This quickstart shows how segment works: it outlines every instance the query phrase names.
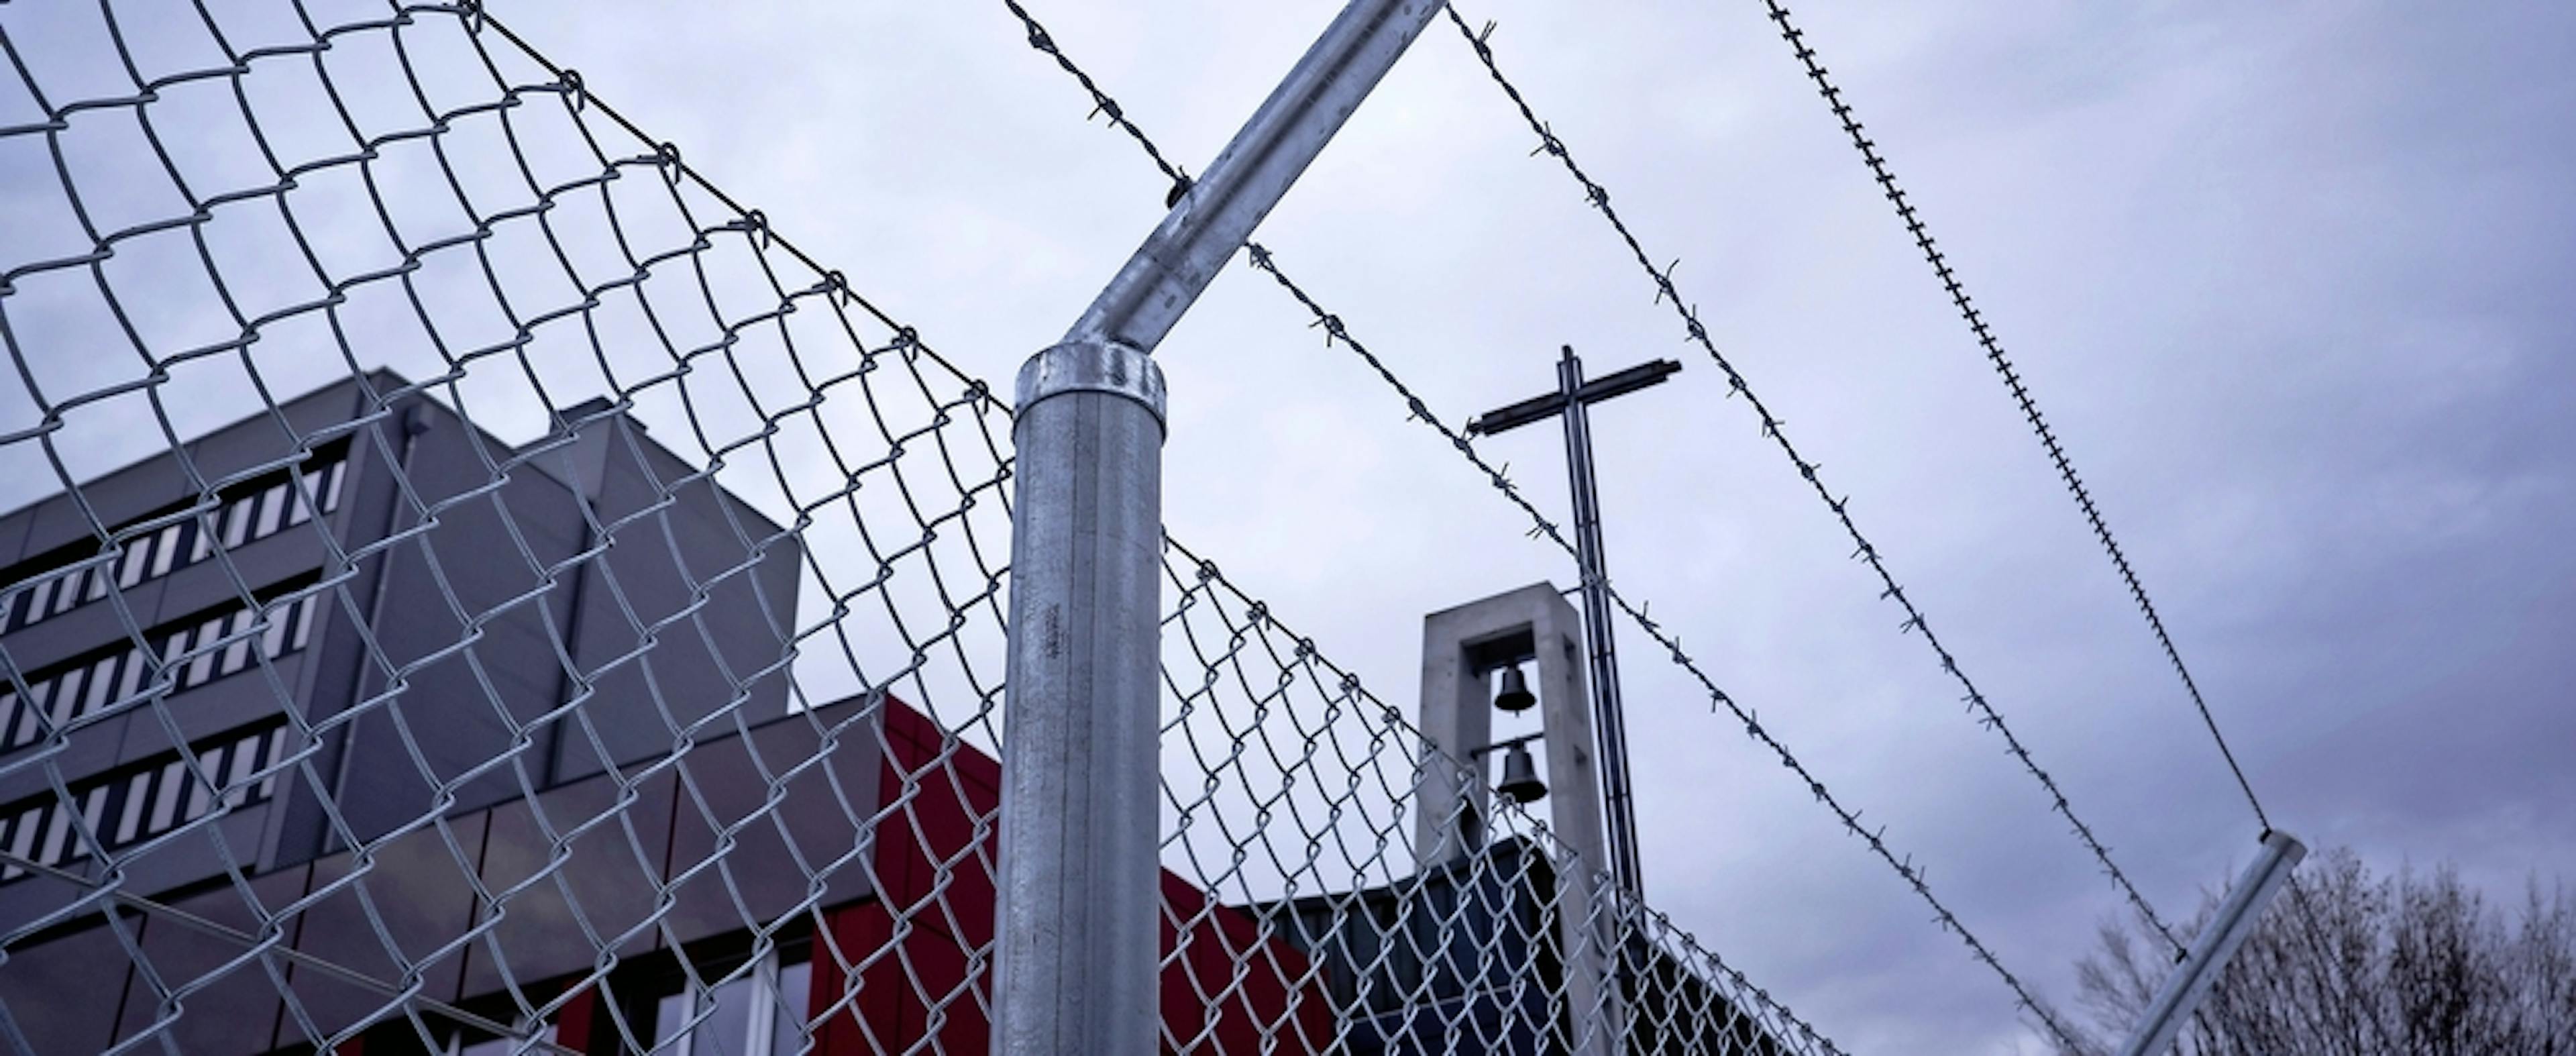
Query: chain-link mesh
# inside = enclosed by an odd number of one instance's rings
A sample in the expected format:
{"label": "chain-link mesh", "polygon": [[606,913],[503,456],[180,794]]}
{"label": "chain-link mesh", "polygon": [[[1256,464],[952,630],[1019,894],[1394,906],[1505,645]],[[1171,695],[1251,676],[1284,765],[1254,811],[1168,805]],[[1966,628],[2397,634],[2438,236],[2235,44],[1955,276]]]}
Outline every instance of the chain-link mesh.
{"label": "chain-link mesh", "polygon": [[[0,333],[14,369],[0,389],[0,624],[0,1044],[18,1053],[975,1052],[987,1044],[1009,509],[1009,408],[583,88],[473,7],[287,3],[203,6],[140,21],[122,4],[0,7]],[[1513,805],[1424,807],[1427,773],[1474,773],[1193,554],[1174,547],[1166,559],[1162,1038],[1176,1052],[1834,1052],[1830,1044],[1661,916],[1611,895],[1606,879]],[[1420,833],[1480,828],[1460,853],[1433,852]]]}
{"label": "chain-link mesh", "polygon": [[[1829,1042],[1659,914],[1625,899],[1597,863],[1583,861],[1509,797],[1469,797],[1439,803],[1416,793],[1430,771],[1486,773],[1440,745],[1195,555],[1175,542],[1166,563],[1172,612],[1165,622],[1166,867],[1250,915],[1253,939],[1287,945],[1300,959],[1245,958],[1225,945],[1236,972],[1275,973],[1331,1011],[1299,1009],[1291,1051],[1837,1052]],[[1186,1049],[1191,1026],[1220,1030],[1219,1016],[1195,1023],[1173,1016],[1166,992],[1166,1042]],[[1166,897],[1167,923],[1193,936],[1220,911],[1180,917],[1181,900]],[[1476,849],[1449,853],[1428,833],[1483,829]],[[1165,963],[1196,963],[1186,942]],[[1586,984],[1585,961],[1603,982]]]}

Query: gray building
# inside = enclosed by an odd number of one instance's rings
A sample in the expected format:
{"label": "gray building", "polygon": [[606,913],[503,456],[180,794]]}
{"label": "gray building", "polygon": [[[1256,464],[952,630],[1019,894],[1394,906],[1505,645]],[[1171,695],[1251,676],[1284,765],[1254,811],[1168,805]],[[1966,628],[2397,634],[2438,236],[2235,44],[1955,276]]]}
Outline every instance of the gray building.
{"label": "gray building", "polygon": [[[422,998],[453,1002],[588,968],[610,947],[627,956],[744,928],[816,897],[792,844],[849,850],[878,783],[877,737],[857,736],[834,752],[850,703],[789,715],[788,669],[801,552],[795,537],[715,485],[602,400],[564,410],[549,436],[518,448],[501,442],[389,373],[343,381],[0,518],[0,933],[11,937],[0,980],[10,1025],[33,1052],[95,1052],[165,1020],[181,1052],[250,1053],[295,1045],[308,1017],[330,1031],[384,1012],[416,973]],[[771,782],[757,758],[799,760],[828,757],[793,780],[819,786],[762,813]],[[286,987],[246,952],[270,923],[284,926]],[[864,894],[863,869],[824,880],[825,901]],[[348,882],[355,844],[373,844],[364,883]],[[657,914],[656,886],[677,880],[679,904]],[[501,915],[489,942],[454,940]],[[556,876],[524,882],[570,850]],[[686,767],[658,764],[686,744]]]}
{"label": "gray building", "polygon": [[[333,385],[0,518],[0,1053],[83,1056],[115,1048],[219,1056],[310,1053],[313,1038],[346,1036],[334,1056],[488,1056],[537,1037],[575,1053],[772,1056],[985,1048],[999,763],[887,695],[792,708],[788,676],[802,554],[795,537],[713,483],[604,401],[565,409],[546,436],[514,448],[384,372]],[[1169,872],[1160,1005],[1176,1036],[1231,1051],[1570,1052],[1558,874],[1540,847],[1468,831],[1447,860],[1385,887],[1268,905],[1222,908]],[[1784,1051],[1690,966],[1638,941],[1614,969],[1632,1023],[1625,1052]],[[1531,657],[1561,618],[1508,642],[1476,636],[1445,692],[1453,720],[1483,720],[1484,668]],[[1581,699],[1570,670],[1542,661],[1540,685],[1561,702]],[[1570,610],[1544,585],[1505,596]],[[1510,605],[1456,609],[1519,619]]]}
{"label": "gray building", "polygon": [[[1398,1056],[1466,1052],[1508,1056],[1546,1056],[1591,1048],[1574,1042],[1581,1028],[1564,1003],[1566,973],[1557,924],[1559,869],[1540,844],[1515,836],[1483,845],[1388,885],[1244,907],[1279,930],[1290,945],[1322,966],[1326,998],[1346,1029],[1337,1050],[1353,1056]],[[1628,1056],[1723,1053],[1741,1056],[1782,1056],[1797,1051],[1731,998],[1709,973],[1633,927],[1626,929],[1612,972],[1621,1000],[1621,1033],[1615,1044],[1601,1047]]]}

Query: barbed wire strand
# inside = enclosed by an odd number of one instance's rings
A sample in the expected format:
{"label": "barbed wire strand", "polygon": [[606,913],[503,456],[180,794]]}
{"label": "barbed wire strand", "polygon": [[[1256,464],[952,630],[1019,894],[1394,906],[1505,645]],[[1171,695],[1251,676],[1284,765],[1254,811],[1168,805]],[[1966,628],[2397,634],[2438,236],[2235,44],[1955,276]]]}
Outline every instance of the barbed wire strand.
{"label": "barbed wire strand", "polygon": [[2221,731],[2208,704],[2139,577],[2092,494],[2080,478],[2057,435],[2036,404],[2029,387],[1930,233],[1913,202],[1896,180],[1885,157],[1871,139],[1786,8],[1779,0],[1762,0],[1770,17],[1847,135],[2013,399],[2126,588],[2187,693],[2264,832],[2272,828],[2264,808]]}
{"label": "barbed wire strand", "polygon": [[[1646,615],[1645,610],[1605,583],[1614,602],[1708,692],[1713,703],[1723,706],[1745,724],[1746,734],[1772,752],[1837,817],[1847,832],[1859,839],[1896,872],[1935,912],[1934,923],[1961,938],[1977,959],[1999,975],[2016,996],[2017,1004],[2041,1020],[2060,1040],[2073,1044],[2073,1036],[2034,998],[2027,987],[1932,892],[1924,878],[1925,870],[1893,852],[1884,839],[1884,826],[1874,832],[1859,824],[1860,812],[1844,806],[1786,746],[1762,727],[1757,716],[1720,688],[1680,646],[1679,640]],[[1267,274],[1312,314],[1330,343],[1337,340],[1351,349],[1405,400],[1412,417],[1441,434],[1507,497],[1534,520],[1532,535],[1549,537],[1570,555],[1576,552],[1571,542],[1502,473],[1476,453],[1470,440],[1444,423],[1386,364],[1350,335],[1341,319],[1321,306],[1277,266],[1275,255],[1257,241],[1246,245],[1251,265]],[[1142,129],[1054,41],[1052,36],[1015,0],[1003,0],[1028,31],[1030,44],[1073,74],[1094,103],[1094,113],[1108,115],[1111,124],[1137,142],[1167,176],[1184,180]]]}
{"label": "barbed wire strand", "polygon": [[1742,396],[1761,421],[1761,433],[1774,442],[1833,515],[1856,548],[1853,556],[1865,563],[1882,583],[1881,599],[1894,601],[1905,614],[1899,631],[1920,633],[1942,668],[1959,685],[1977,722],[2000,735],[2011,755],[2039,782],[2051,806],[2126,898],[2178,952],[2182,944],[2116,862],[2088,824],[2075,814],[2063,789],[2033,756],[1929,624],[1928,618],[1894,576],[1880,548],[1865,535],[1850,512],[1850,497],[1835,498],[1822,478],[1819,464],[1806,459],[1785,432],[1783,421],[1756,394],[1738,367],[1714,343],[1695,308],[1684,301],[1672,278],[1674,264],[1657,268],[1628,224],[1611,205],[1609,192],[1577,163],[1565,143],[1533,109],[1522,92],[1499,68],[1489,36],[1473,30],[1452,4],[1443,11],[1477,55],[1494,83],[1506,94],[1541,141],[1538,152],[1554,156],[1584,189],[1586,199],[1605,219],[1658,287],[1657,303],[1669,302],[1685,327],[1689,341],[1701,347],[1726,376],[1730,396]]}
{"label": "barbed wire strand", "polygon": [[1123,107],[1107,93],[1055,43],[1051,34],[1016,0],[1003,0],[1004,4],[1021,23],[1028,35],[1028,42],[1032,48],[1052,58],[1061,70],[1076,80],[1095,105],[1091,116],[1105,116],[1112,128],[1122,131],[1138,146],[1163,174],[1175,182],[1175,196],[1189,185],[1190,179],[1179,167],[1167,159],[1158,146],[1145,132],[1126,117]]}

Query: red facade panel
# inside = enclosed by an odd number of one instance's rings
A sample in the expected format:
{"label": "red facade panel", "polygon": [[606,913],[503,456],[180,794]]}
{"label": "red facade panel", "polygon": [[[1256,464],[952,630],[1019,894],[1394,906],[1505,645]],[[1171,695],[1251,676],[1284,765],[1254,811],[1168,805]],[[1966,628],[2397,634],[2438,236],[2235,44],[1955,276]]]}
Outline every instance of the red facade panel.
{"label": "red facade panel", "polygon": [[[934,1038],[942,1051],[982,1051],[989,1037],[989,960],[979,955],[991,942],[997,827],[975,821],[992,817],[999,800],[1000,765],[987,754],[946,738],[936,722],[890,699],[882,721],[887,747],[881,781],[879,835],[872,857],[878,880],[878,897],[830,912],[827,938],[818,936],[810,1008],[838,1008],[817,1033],[817,1051],[832,1056],[907,1049]],[[1325,986],[1303,955],[1277,940],[1263,940],[1254,921],[1239,910],[1217,905],[1179,876],[1164,870],[1161,883],[1167,915],[1162,928],[1161,1010],[1174,1052],[1299,1053],[1318,1051],[1328,1043],[1334,1026]],[[838,966],[851,961],[859,978],[852,987]]]}

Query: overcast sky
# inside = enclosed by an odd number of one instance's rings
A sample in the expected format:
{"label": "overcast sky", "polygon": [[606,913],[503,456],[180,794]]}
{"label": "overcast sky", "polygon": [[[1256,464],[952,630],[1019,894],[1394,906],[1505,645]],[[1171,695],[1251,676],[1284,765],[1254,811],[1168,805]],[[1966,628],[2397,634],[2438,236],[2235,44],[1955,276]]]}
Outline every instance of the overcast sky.
{"label": "overcast sky", "polygon": [[[2019,365],[2126,547],[2278,826],[2388,867],[2446,862],[2510,898],[2527,875],[2576,876],[2576,349],[2576,205],[2576,13],[2562,5],[2240,4],[1817,4],[1799,16]],[[2250,856],[2258,828],[2153,640],[1988,365],[1757,3],[1575,5],[1477,0],[1462,7],[1618,207],[1833,486],[1980,686],[2166,915],[2182,918]],[[1835,525],[1601,223],[1444,22],[1422,38],[1262,229],[1282,264],[1452,423],[1551,386],[1557,346],[1574,344],[1596,374],[1661,356],[1686,364],[1676,380],[1595,415],[1613,580],[1905,854],[2009,967],[2057,999],[2118,897],[1890,606]],[[993,1],[933,4],[598,4],[509,0],[491,8],[587,84],[971,371],[998,380],[1060,333],[1163,213],[1164,182]],[[1166,522],[1393,703],[1411,701],[1421,614],[1542,579],[1572,585],[1569,562],[1345,350],[1325,347],[1296,303],[1238,264],[1161,347],[1171,391]],[[1852,1052],[2036,1052],[2001,983],[1633,627],[1620,628],[1649,897]],[[1332,4],[1031,3],[1059,40],[1185,168],[1201,170],[1336,8]],[[1565,487],[1553,433],[1528,429],[1481,445],[1560,519]]]}

